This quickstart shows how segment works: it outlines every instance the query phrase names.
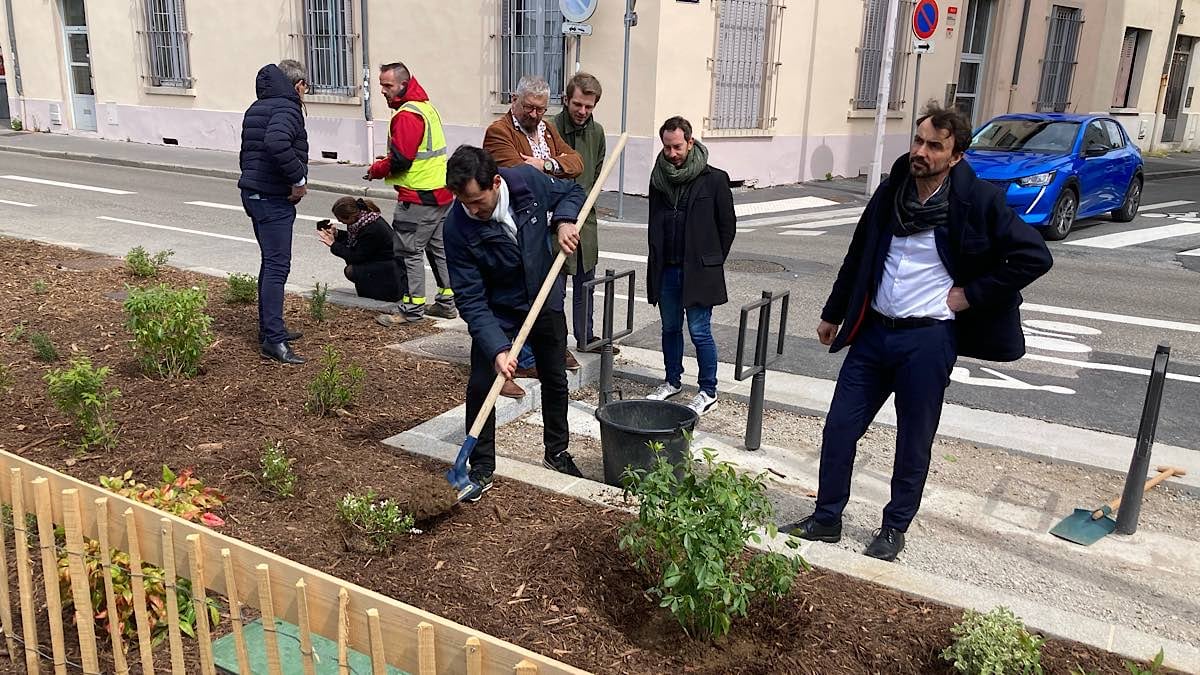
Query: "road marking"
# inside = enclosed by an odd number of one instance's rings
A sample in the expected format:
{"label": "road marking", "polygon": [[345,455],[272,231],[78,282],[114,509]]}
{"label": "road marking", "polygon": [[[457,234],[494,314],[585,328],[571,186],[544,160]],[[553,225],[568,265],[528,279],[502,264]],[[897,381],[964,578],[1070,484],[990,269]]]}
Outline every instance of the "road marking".
{"label": "road marking", "polygon": [[797,223],[789,225],[785,225],[782,229],[819,229],[859,222],[859,216],[848,216],[846,217],[808,222]]}
{"label": "road marking", "polygon": [[750,228],[736,228],[736,232],[745,234],[752,233],[756,232],[756,229]]}
{"label": "road marking", "polygon": [[628,254],[612,252],[599,251],[597,256],[604,258],[629,262],[647,263],[647,256],[636,254]]}
{"label": "road marking", "polygon": [[1187,332],[1200,333],[1200,325],[1196,324],[1131,316],[1086,310],[1059,307],[1028,303],[1021,304],[1021,309],[1032,312],[1098,320],[1150,328],[1157,328]]}
{"label": "road marking", "polygon": [[1160,209],[1186,205],[1194,203],[1191,201],[1180,200],[1182,201],[1172,201],[1147,205],[1142,205],[1139,209],[1139,211],[1155,210]]}
{"label": "road marking", "polygon": [[[184,203],[189,205],[226,210],[244,212],[243,206],[216,203],[204,201],[193,201]],[[322,218],[298,214],[295,219],[313,222],[323,220]]]}
{"label": "road marking", "polygon": [[22,202],[0,199],[0,203],[16,206],[25,207],[34,207],[37,205]]}
{"label": "road marking", "polygon": [[1200,223],[1183,223],[1145,228],[1099,236],[1080,240],[1064,242],[1064,245],[1090,247],[1105,249],[1114,249],[1169,238],[1200,234]]}
{"label": "road marking", "polygon": [[[787,226],[807,222],[847,216],[854,216],[855,221],[864,212],[864,207],[852,207],[854,208],[833,209],[812,213],[740,219],[739,224],[745,227]],[[603,219],[599,219],[599,224],[604,227],[624,229],[638,229],[645,230],[649,226],[645,223],[627,222]]]}
{"label": "road marking", "polygon": [[769,201],[735,204],[735,213],[738,217],[768,213],[773,213],[831,206],[835,206],[839,202],[812,196]]}
{"label": "road marking", "polygon": [[1200,256],[1200,248],[1195,249],[1188,251],[1181,252],[1177,255],[1196,256]]}
{"label": "road marking", "polygon": [[102,216],[98,216],[97,219],[108,221],[141,226],[151,228],[197,235],[249,243],[257,243],[255,239],[234,236],[189,229],[155,224],[139,221]]}
{"label": "road marking", "polygon": [[122,195],[137,194],[134,192],[80,184],[63,182],[22,176],[10,175],[2,175],[0,178],[16,181],[53,186],[118,195]]}
{"label": "road marking", "polygon": [[802,230],[789,230],[785,231],[779,232],[780,235],[789,236],[819,236],[826,233],[824,231]]}
{"label": "road marking", "polygon": [[[1037,354],[1026,354],[1021,360],[1031,360],[1075,367],[1084,369],[1110,371],[1148,376],[1152,372],[1148,369],[1112,364],[1087,362]],[[1193,383],[1200,383],[1200,377],[1188,375],[1176,374],[1168,372],[1166,378],[1179,381]]]}

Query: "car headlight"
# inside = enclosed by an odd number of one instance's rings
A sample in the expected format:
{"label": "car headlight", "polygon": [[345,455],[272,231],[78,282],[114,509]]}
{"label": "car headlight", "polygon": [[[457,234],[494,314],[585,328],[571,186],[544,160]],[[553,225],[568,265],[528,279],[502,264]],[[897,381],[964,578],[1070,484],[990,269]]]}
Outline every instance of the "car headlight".
{"label": "car headlight", "polygon": [[1056,173],[1052,171],[1024,177],[1017,179],[1017,183],[1023,187],[1042,187],[1050,184]]}

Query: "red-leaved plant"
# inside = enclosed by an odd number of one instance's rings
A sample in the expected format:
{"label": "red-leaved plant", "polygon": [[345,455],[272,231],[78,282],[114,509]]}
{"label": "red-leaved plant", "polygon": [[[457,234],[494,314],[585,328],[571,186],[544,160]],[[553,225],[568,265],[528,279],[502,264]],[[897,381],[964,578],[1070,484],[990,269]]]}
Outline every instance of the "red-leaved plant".
{"label": "red-leaved plant", "polygon": [[99,480],[103,487],[118,494],[178,516],[188,521],[199,522],[210,527],[220,527],[226,522],[211,511],[222,506],[228,497],[213,487],[205,487],[202,481],[194,477],[192,468],[186,469],[177,474],[171,471],[167,465],[163,465],[160,486],[150,487],[133,479],[131,470],[118,477],[101,476]]}

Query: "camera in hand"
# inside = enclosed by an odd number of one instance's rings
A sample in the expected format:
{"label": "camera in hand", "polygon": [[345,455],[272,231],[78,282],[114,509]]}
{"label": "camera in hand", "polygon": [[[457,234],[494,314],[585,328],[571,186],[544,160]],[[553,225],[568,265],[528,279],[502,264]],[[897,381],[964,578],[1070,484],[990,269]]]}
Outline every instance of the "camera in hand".
{"label": "camera in hand", "polygon": [[333,228],[329,219],[322,219],[316,223],[316,228],[319,230],[324,230]]}

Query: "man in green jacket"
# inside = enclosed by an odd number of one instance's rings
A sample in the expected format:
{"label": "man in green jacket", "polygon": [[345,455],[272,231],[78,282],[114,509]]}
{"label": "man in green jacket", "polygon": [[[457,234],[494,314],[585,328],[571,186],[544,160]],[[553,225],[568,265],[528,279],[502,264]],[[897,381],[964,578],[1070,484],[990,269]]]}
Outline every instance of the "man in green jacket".
{"label": "man in green jacket", "polygon": [[[581,72],[575,75],[566,86],[563,109],[554,117],[553,122],[560,135],[583,158],[583,172],[574,180],[587,192],[591,192],[605,162],[606,142],[603,127],[593,119],[593,111],[602,96],[602,88],[595,76]],[[565,274],[573,277],[573,332],[578,350],[583,350],[586,344],[595,339],[592,317],[587,311],[588,296],[592,294],[593,288],[585,288],[584,283],[594,279],[598,255],[597,215],[594,208],[589,214],[580,231],[580,242],[575,254],[568,258],[564,267]]]}

